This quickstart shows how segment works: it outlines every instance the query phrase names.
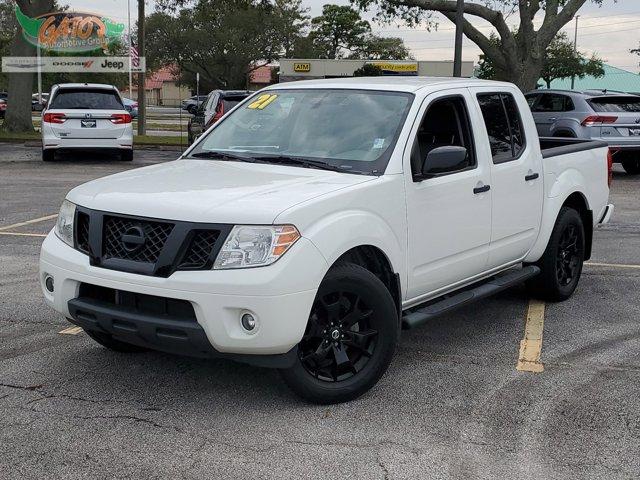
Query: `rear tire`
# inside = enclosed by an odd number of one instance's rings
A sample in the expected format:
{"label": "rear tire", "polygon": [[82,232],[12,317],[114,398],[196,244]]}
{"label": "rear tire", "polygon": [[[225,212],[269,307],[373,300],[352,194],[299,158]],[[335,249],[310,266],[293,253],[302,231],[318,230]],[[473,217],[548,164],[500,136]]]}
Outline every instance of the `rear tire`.
{"label": "rear tire", "polygon": [[42,152],[42,160],[46,162],[50,162],[54,161],[55,151],[53,150],[49,150],[43,149]]}
{"label": "rear tire", "polygon": [[135,353],[148,351],[144,348],[136,345],[126,343],[113,338],[111,335],[104,333],[84,329],[86,334],[95,341],[107,349],[124,353]]}
{"label": "rear tire", "polygon": [[395,303],[388,289],[374,274],[362,267],[351,263],[344,263],[333,267],[324,278],[315,299],[304,336],[298,346],[298,353],[294,367],[279,371],[287,385],[299,396],[310,402],[320,404],[331,404],[352,400],[360,396],[373,387],[385,372],[392,360],[398,338],[399,322]]}
{"label": "rear tire", "polygon": [[627,174],[636,175],[640,174],[640,158],[636,158],[632,159],[625,159],[621,161],[623,167]]}
{"label": "rear tire", "polygon": [[557,302],[568,299],[574,292],[578,284],[583,266],[585,251],[585,239],[584,226],[580,214],[575,210],[568,207],[562,207],[557,219],[548,244],[542,257],[536,264],[541,270],[540,274],[526,283],[533,295],[547,301]]}
{"label": "rear tire", "polygon": [[120,159],[123,161],[132,161],[133,159],[133,150],[126,150],[121,152],[120,153]]}

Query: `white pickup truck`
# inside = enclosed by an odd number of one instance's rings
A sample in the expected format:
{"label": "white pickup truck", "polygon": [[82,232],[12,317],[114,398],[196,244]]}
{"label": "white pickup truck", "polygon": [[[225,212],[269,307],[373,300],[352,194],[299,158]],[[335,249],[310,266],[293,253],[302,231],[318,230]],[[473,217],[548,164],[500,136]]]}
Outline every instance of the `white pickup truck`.
{"label": "white pickup truck", "polygon": [[293,391],[312,402],[329,403],[350,400],[369,390],[387,370],[395,351],[401,326],[412,328],[457,307],[526,281],[534,294],[555,302],[570,297],[577,285],[584,260],[590,257],[594,226],[608,221],[614,209],[608,202],[612,159],[603,143],[566,139],[540,139],[523,94],[512,84],[465,79],[379,77],[298,82],[275,85],[255,94],[229,112],[176,161],[120,173],[75,187],[63,202],[57,224],[41,246],[40,278],[46,302],[103,346],[120,352],[151,349],[202,357],[225,357],[254,365],[278,368]]}

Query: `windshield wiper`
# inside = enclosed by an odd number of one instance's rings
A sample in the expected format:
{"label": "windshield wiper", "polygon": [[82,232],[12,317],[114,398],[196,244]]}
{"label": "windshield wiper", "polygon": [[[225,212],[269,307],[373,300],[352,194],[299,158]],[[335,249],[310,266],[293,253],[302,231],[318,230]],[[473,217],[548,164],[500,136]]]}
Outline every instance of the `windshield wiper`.
{"label": "windshield wiper", "polygon": [[202,151],[190,155],[190,157],[197,158],[217,159],[224,160],[236,160],[248,162],[254,162],[257,160],[255,158],[248,156],[231,153],[227,152],[215,151]]}
{"label": "windshield wiper", "polygon": [[[256,161],[267,163],[287,164],[292,165],[298,165],[303,167],[320,169],[343,172],[346,171],[352,172],[350,167],[346,166],[334,165],[327,162],[292,156],[284,155],[266,155],[264,156],[258,156],[254,157]],[[354,173],[360,173],[358,172],[353,172]]]}

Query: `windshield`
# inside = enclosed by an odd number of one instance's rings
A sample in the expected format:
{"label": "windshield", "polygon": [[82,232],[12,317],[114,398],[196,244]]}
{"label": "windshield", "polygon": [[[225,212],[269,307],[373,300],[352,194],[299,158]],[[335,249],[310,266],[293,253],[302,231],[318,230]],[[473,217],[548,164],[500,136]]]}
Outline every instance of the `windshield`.
{"label": "windshield", "polygon": [[599,97],[590,99],[590,103],[593,109],[597,112],[640,112],[640,97],[636,96],[612,96],[610,97]]}
{"label": "windshield", "polygon": [[283,90],[269,91],[253,97],[242,105],[221,122],[195,147],[190,156],[203,157],[208,152],[231,152],[268,161],[271,156],[280,160],[292,157],[322,162],[343,170],[371,174],[383,174],[414,95],[408,93],[337,89],[313,89]]}

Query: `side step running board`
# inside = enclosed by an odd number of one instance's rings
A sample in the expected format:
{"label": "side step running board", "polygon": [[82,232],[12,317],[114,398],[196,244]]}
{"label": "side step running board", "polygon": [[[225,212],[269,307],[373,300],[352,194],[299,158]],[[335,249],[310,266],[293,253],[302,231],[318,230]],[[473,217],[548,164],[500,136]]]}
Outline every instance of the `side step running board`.
{"label": "side step running board", "polygon": [[501,291],[524,282],[540,273],[539,267],[533,265],[529,265],[517,270],[511,269],[489,278],[488,280],[473,287],[447,297],[435,300],[425,306],[403,316],[402,323],[404,329],[411,329],[421,325],[436,317],[454,310],[476,301],[493,295]]}

